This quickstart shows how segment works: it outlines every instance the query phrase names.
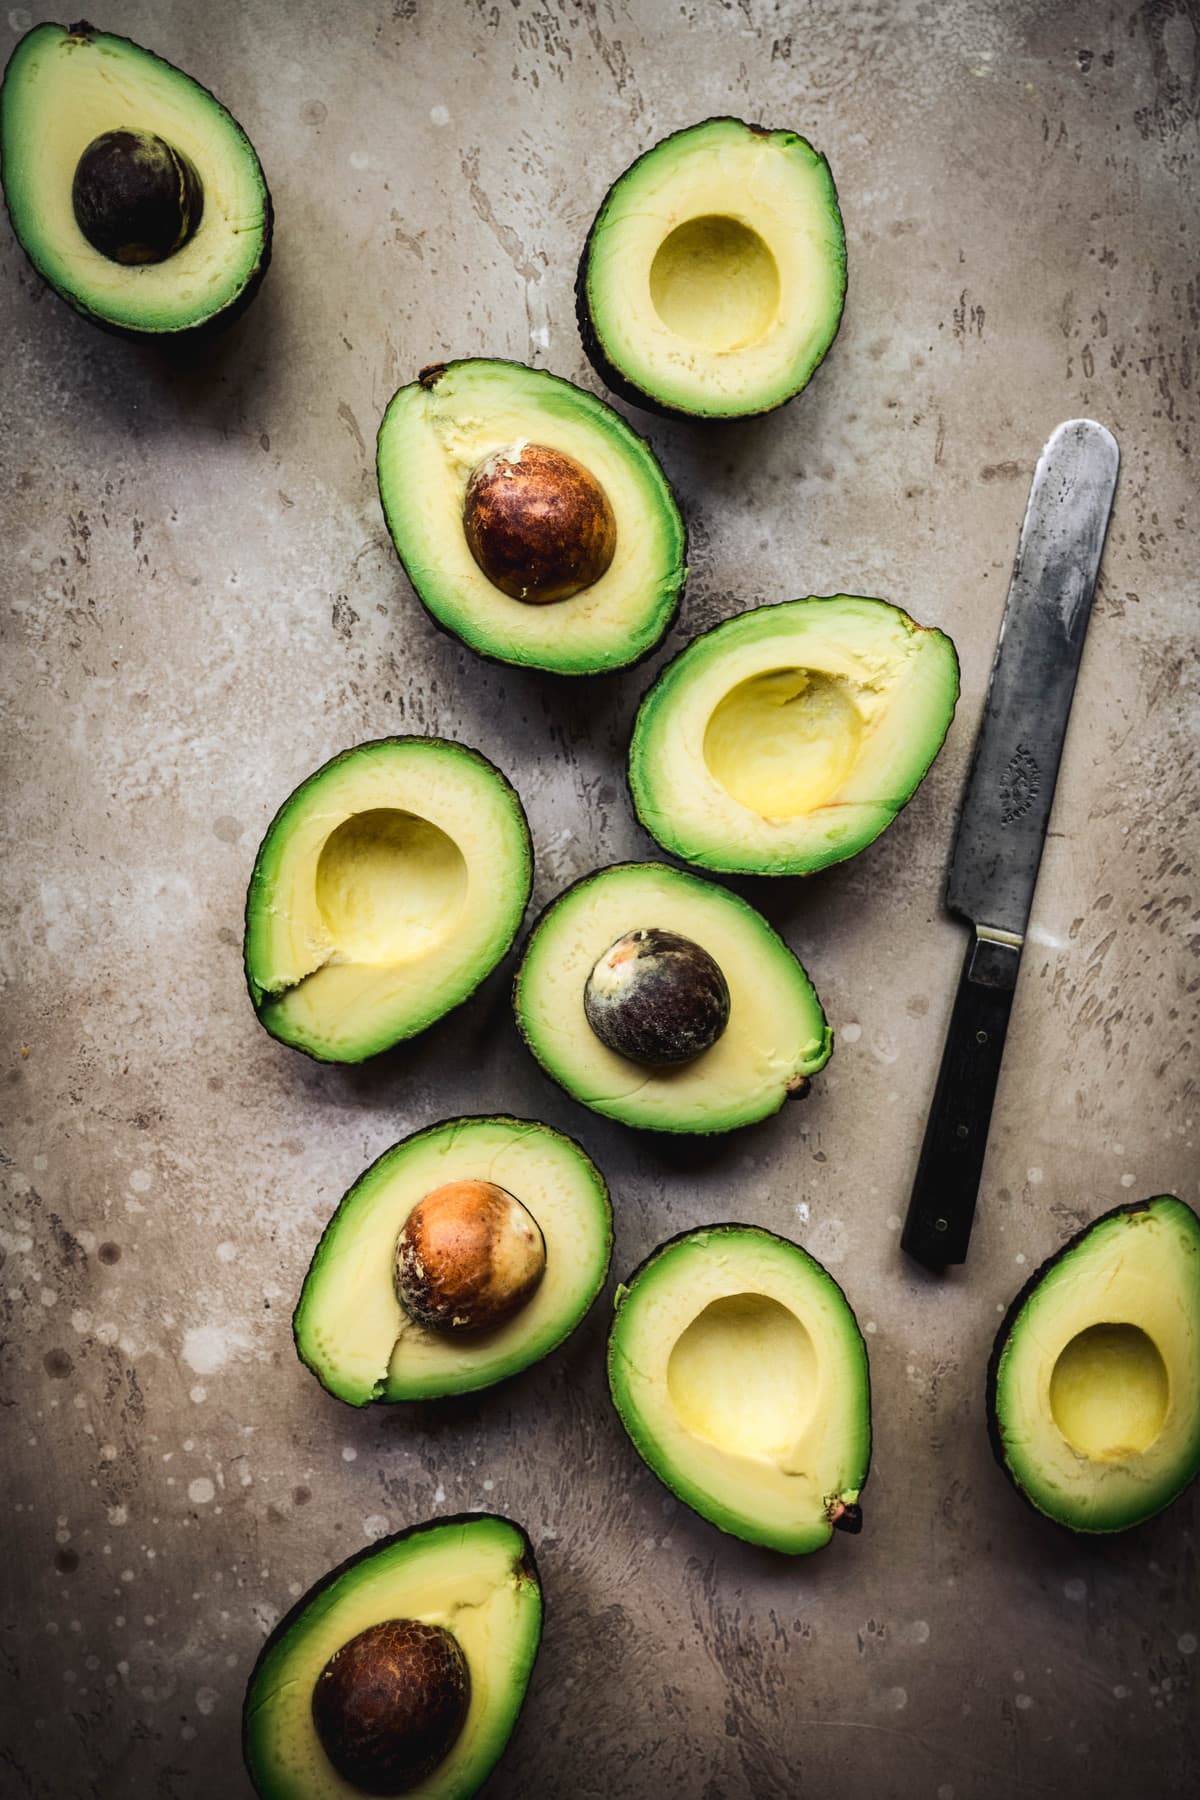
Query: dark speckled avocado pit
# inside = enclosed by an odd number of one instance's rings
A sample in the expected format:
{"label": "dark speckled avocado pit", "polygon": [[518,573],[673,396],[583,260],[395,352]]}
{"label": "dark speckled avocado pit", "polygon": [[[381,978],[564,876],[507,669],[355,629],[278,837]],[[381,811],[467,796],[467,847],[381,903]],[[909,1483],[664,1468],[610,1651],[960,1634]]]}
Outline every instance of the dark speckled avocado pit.
{"label": "dark speckled avocado pit", "polygon": [[712,1047],[728,1025],[731,998],[725,976],[711,955],[694,941],[675,933],[654,928],[629,932],[610,947],[594,966],[585,987],[584,1010],[591,1029],[606,1047],[631,1060],[649,1066],[667,1066],[690,1061]]}
{"label": "dark speckled avocado pit", "polygon": [[502,448],[485,459],[473,472],[464,497],[463,527],[474,560],[493,585],[511,597],[537,606],[566,600],[594,585],[612,564],[617,539],[616,520],[607,495],[589,471],[571,456],[538,444]]}
{"label": "dark speckled avocado pit", "polygon": [[113,130],[96,137],[85,149],[75,170],[72,192],[73,210],[81,232],[92,246],[113,262],[133,266],[162,262],[183,247],[195,233],[203,212],[203,189],[199,175],[188,159],[160,137],[147,131]]}
{"label": "dark speckled avocado pit", "polygon": [[392,1795],[406,1792],[426,1778],[444,1759],[462,1730],[470,1698],[470,1676],[466,1659],[455,1637],[443,1627],[411,1619],[391,1619],[365,1629],[334,1653],[319,1674],[311,1696],[313,1721],[324,1752],[342,1778],[367,1795]]}

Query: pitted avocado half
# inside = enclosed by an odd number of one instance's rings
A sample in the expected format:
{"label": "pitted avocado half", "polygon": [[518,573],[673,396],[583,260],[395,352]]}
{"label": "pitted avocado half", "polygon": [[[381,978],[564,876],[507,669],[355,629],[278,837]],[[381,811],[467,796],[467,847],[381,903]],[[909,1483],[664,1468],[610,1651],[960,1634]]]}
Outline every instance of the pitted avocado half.
{"label": "pitted avocado half", "polygon": [[98,322],[125,332],[162,335],[185,332],[233,315],[254,293],[270,257],[272,218],[270,197],[257,155],[242,129],[215,97],[185,73],[131,41],[81,23],[68,29],[47,22],[26,33],[11,55],[0,92],[0,154],[5,198],[16,235],[37,272],[74,308]]}
{"label": "pitted avocado half", "polygon": [[[526,1043],[545,1071],[583,1105],[628,1125],[666,1132],[717,1133],[743,1126],[776,1112],[790,1095],[807,1093],[809,1078],[827,1062],[834,1041],[813,986],[796,956],[758,912],[726,889],[661,863],[617,864],[584,877],[551,903],[530,932],[513,990],[517,1022]],[[729,993],[728,1022],[713,1044],[689,1061],[654,1069],[614,1051],[597,1036],[585,1011],[585,991],[596,965],[620,938],[637,932],[676,933],[709,954],[723,974]]]}
{"label": "pitted avocado half", "polygon": [[958,661],[952,641],[937,629],[919,626],[899,608],[877,599],[840,595],[763,606],[734,617],[698,637],[662,670],[639,708],[629,753],[629,779],[636,811],[644,826],[665,850],[713,871],[771,874],[807,874],[856,854],[881,833],[912,796],[940,748],[953,716],[958,693]]}
{"label": "pitted avocado half", "polygon": [[[470,358],[432,367],[393,397],[379,430],[377,466],[381,501],[395,547],[418,597],[436,621],[479,653],[503,662],[565,674],[597,674],[632,664],[655,648],[677,611],[685,575],[685,531],[673,496],[653,452],[609,406],[565,380],[514,362]],[[526,552],[539,567],[529,583],[521,582],[521,531],[510,537],[495,516],[497,495],[527,489]],[[473,548],[468,537],[477,485],[486,477],[491,508]],[[562,563],[567,581],[537,585],[548,564]],[[585,527],[606,541],[579,544],[579,531]],[[489,547],[501,566],[485,573]],[[594,518],[607,502],[604,522]]]}
{"label": "pitted avocado half", "polygon": [[436,738],[396,737],[363,744],[336,756],[301,784],[277,812],[258,851],[246,902],[245,970],[259,1020],[272,1035],[320,1060],[353,1064],[423,1030],[468,997],[511,947],[527,903],[532,879],[532,844],[519,798],[502,774],[477,751]]}
{"label": "pitted avocado half", "polygon": [[610,188],[589,232],[577,277],[577,309],[584,348],[603,381],[630,402],[658,411],[721,419],[761,413],[782,405],[806,385],[837,334],[846,292],[845,236],[834,182],[826,159],[794,131],[768,129],[724,116],[681,130],[644,153]]}
{"label": "pitted avocado half", "polygon": [[[426,1522],[377,1542],[331,1571],[302,1597],[271,1633],[250,1676],[243,1711],[243,1751],[249,1775],[261,1800],[354,1800],[364,1792],[396,1792],[393,1786],[367,1788],[344,1779],[330,1759],[314,1721],[313,1696],[332,1658],[363,1633],[395,1620],[449,1633],[465,1665],[466,1711],[445,1754],[425,1778],[405,1789],[418,1800],[470,1800],[499,1760],[522,1707],[541,1635],[542,1596],[533,1552],[523,1529],[505,1518],[482,1512]],[[359,1747],[378,1755],[386,1750],[386,1733],[380,1730],[380,1694],[375,1689]]]}
{"label": "pitted avocado half", "polygon": [[[407,1138],[384,1153],[351,1187],[325,1230],[306,1277],[292,1326],[299,1355],[326,1389],[349,1404],[434,1398],[484,1388],[544,1358],[577,1327],[607,1278],[612,1241],[611,1205],[602,1175],[576,1142],[542,1123],[505,1117],[450,1119]],[[399,1232],[423,1197],[457,1182],[494,1182],[526,1206],[545,1240],[545,1271],[530,1300],[498,1328],[455,1336],[428,1327],[407,1316],[397,1297],[392,1275]]]}
{"label": "pitted avocado half", "polygon": [[1200,1474],[1200,1218],[1173,1195],[1115,1207],[1078,1233],[1035,1272],[1017,1296],[998,1331],[988,1373],[987,1410],[993,1448],[1000,1466],[1030,1505],[1075,1532],[1100,1533],[1128,1530],[1163,1509]]}
{"label": "pitted avocado half", "polygon": [[871,1445],[870,1389],[866,1345],[842,1289],[821,1265],[800,1247],[755,1225],[721,1224],[687,1232],[656,1249],[618,1291],[608,1353],[609,1384],[618,1413],[641,1457],[679,1499],[726,1532],[795,1556],[818,1550],[839,1530],[861,1530],[860,1493],[867,1479]]}

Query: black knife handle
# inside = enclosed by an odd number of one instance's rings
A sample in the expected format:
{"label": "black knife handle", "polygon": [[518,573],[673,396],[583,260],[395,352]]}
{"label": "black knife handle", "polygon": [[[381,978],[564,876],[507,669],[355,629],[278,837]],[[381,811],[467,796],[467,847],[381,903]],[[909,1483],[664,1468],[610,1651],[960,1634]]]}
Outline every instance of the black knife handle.
{"label": "black knife handle", "polygon": [[969,949],[960,978],[901,1243],[905,1252],[931,1269],[965,1262],[1021,952],[1020,945],[978,936]]}

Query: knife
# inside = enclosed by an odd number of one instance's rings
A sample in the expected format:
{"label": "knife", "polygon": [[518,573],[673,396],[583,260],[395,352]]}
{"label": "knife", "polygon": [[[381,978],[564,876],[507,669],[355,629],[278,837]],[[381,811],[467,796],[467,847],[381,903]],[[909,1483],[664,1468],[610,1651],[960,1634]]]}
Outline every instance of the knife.
{"label": "knife", "polygon": [[1063,422],[1048,439],[1036,465],[1001,627],[983,717],[962,804],[947,882],[946,905],[974,926],[956,996],[901,1243],[906,1253],[932,1269],[965,1262],[1009,1017],[1075,683],[1117,479],[1119,451],[1111,432],[1092,420]]}

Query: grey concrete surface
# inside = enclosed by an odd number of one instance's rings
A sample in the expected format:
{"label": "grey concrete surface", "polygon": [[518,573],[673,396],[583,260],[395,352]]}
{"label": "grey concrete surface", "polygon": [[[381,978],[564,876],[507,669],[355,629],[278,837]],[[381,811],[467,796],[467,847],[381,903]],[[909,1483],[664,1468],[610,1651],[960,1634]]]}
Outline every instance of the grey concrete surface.
{"label": "grey concrete surface", "polygon": [[[237,1727],[243,1683],[266,1630],[306,1585],[377,1533],[444,1511],[493,1506],[528,1526],[546,1579],[548,1626],[528,1705],[490,1795],[729,1800],[817,1794],[909,1800],[1198,1791],[1196,1495],[1126,1539],[1078,1544],[1025,1512],[991,1463],[981,1413],[984,1364],[998,1316],[1031,1268],[1080,1221],[1121,1200],[1172,1189],[1195,1201],[1196,626],[1197,133],[1200,25],[1193,1],[657,5],[647,0],[110,3],[98,23],[145,41],[216,89],[255,138],[277,201],[276,260],[255,307],[205,356],[182,361],[102,336],[45,292],[4,237],[5,684],[3,1413],[4,1799],[243,1794]],[[601,860],[649,854],[622,788],[623,748],[643,675],[577,685],[489,668],[426,621],[394,560],[377,505],[371,445],[386,398],[423,363],[451,353],[519,356],[595,387],[572,320],[572,277],[581,240],[608,180],[661,134],[717,111],[799,128],[829,154],[845,206],[852,288],[841,336],[807,395],[769,420],[708,430],[641,418],[687,509],[694,573],[670,646],[748,604],[840,589],[885,595],[956,638],[964,693],[946,749],[907,814],[863,856],[807,883],[745,884],[807,961],[839,1040],[806,1105],[719,1145],[665,1148],[599,1122],[542,1080],[515,1040],[503,969],[459,1015],[360,1072],[314,1067],[258,1030],[240,979],[240,907],[256,841],[280,798],[327,755],[366,736],[435,730],[483,747],[516,781],[536,836],[536,905]],[[543,1117],[578,1134],[611,1179],[618,1217],[614,1280],[669,1232],[734,1215],[793,1234],[835,1271],[869,1335],[877,1444],[863,1535],[796,1565],[728,1540],[667,1498],[626,1443],[605,1398],[605,1299],[563,1353],[494,1393],[454,1404],[353,1413],[320,1392],[293,1355],[288,1316],[317,1235],[343,1189],[388,1142],[448,1113],[492,1107]],[[1032,461],[1056,421],[1086,412],[1119,436],[1124,467],[1020,985],[970,1265],[939,1285],[903,1263],[897,1240],[964,939],[939,904],[949,833],[980,710]]]}

